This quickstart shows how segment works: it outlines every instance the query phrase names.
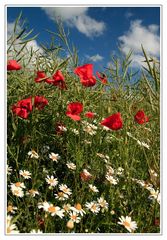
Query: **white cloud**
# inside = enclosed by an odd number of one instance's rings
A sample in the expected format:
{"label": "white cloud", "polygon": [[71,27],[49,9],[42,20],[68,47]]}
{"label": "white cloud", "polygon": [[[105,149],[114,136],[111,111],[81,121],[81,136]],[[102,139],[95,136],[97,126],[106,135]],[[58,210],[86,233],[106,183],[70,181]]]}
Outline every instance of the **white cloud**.
{"label": "white cloud", "polygon": [[144,63],[140,62],[144,60],[144,58],[141,49],[142,44],[144,48],[148,54],[149,55],[155,57],[159,57],[160,51],[160,38],[158,34],[159,26],[154,24],[150,25],[147,27],[143,25],[141,20],[136,20],[131,22],[130,28],[127,33],[126,33],[118,38],[120,42],[123,52],[127,54],[130,50],[133,50],[133,64],[140,65]]}
{"label": "white cloud", "polygon": [[103,32],[105,28],[105,26],[104,22],[99,22],[86,15],[82,15],[75,19],[74,24],[79,31],[84,34],[88,37],[92,37],[101,35]]}
{"label": "white cloud", "polygon": [[55,7],[57,8],[53,7],[42,7],[42,8],[46,13],[52,20],[55,20],[56,17],[60,17],[63,21],[66,21],[71,20],[81,15],[87,14],[85,13],[88,11],[88,7]]}
{"label": "white cloud", "polygon": [[44,7],[42,8],[46,13],[52,20],[56,20],[56,18],[60,17],[69,27],[73,27],[77,28],[78,31],[86,35],[86,36],[91,38],[94,37],[101,35],[104,31],[106,27],[104,22],[95,20],[88,15],[88,7],[58,7],[56,8]]}
{"label": "white cloud", "polygon": [[101,61],[104,59],[101,55],[97,54],[92,56],[86,55],[86,58],[90,59],[89,60],[94,62]]}

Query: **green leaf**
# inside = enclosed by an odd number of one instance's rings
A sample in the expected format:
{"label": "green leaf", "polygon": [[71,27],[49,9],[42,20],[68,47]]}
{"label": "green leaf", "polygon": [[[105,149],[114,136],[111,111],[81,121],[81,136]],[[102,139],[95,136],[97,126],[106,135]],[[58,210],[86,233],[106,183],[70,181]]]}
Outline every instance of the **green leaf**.
{"label": "green leaf", "polygon": [[68,58],[63,61],[63,62],[58,65],[58,68],[61,69],[68,64],[68,60],[71,58],[69,56]]}
{"label": "green leaf", "polygon": [[32,29],[22,37],[21,40],[23,40],[29,36],[34,30],[35,29]]}
{"label": "green leaf", "polygon": [[21,11],[15,22],[14,29],[14,33],[16,33],[16,29],[19,22],[22,16],[22,11]]}
{"label": "green leaf", "polygon": [[20,44],[24,44],[30,42],[35,39],[36,39],[39,34],[36,34],[35,36],[31,38],[19,43]]}

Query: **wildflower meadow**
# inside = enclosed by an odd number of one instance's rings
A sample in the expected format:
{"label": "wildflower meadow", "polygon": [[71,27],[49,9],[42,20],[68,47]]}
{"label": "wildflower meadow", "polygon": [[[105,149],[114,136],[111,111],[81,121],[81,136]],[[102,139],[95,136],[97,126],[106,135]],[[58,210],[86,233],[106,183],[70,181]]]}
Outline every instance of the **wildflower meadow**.
{"label": "wildflower meadow", "polygon": [[77,48],[70,42],[70,36],[65,30],[61,21],[57,21],[57,27],[55,32],[47,30],[51,40],[49,44],[41,44],[42,51],[34,50],[30,45],[36,37],[26,26],[21,13],[16,20],[13,31],[7,43],[7,165],[6,184],[7,192],[6,215],[6,234],[31,233],[35,234],[56,233],[111,233],[160,233],[160,64],[158,59],[148,55],[145,46],[141,45],[143,56],[143,65],[139,71],[131,66],[133,52],[131,51],[126,55],[121,52],[116,56],[112,56],[112,66],[95,72],[93,62],[81,62],[77,53]]}

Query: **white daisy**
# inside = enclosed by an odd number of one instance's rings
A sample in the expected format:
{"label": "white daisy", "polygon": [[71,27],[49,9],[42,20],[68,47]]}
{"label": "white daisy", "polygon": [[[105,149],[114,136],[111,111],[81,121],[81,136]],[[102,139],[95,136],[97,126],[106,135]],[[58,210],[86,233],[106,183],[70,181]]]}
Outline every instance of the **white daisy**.
{"label": "white daisy", "polygon": [[53,153],[49,154],[49,158],[53,160],[51,161],[58,162],[59,158],[60,160],[60,155],[58,154],[56,154],[52,152]]}
{"label": "white daisy", "polygon": [[44,201],[46,202],[38,203],[38,208],[41,209],[42,207],[45,212],[48,212],[52,215],[50,216],[54,216],[56,215],[60,217],[60,218],[64,217],[64,213],[65,211],[59,207],[57,206],[52,205],[54,204],[49,204],[51,203]]}
{"label": "white daisy", "polygon": [[37,195],[39,195],[39,192],[38,191],[34,189],[32,189],[28,190],[28,192],[26,194],[31,196],[34,197]]}
{"label": "white daisy", "polygon": [[111,183],[109,184],[116,185],[118,182],[119,181],[112,176],[106,175],[106,179]]}
{"label": "white daisy", "polygon": [[130,232],[134,232],[135,230],[136,228],[137,230],[137,223],[135,221],[131,221],[131,217],[127,216],[126,217],[122,216],[118,219],[121,221],[117,223],[121,225],[122,225]]}
{"label": "white daisy", "polygon": [[89,184],[89,187],[91,191],[96,193],[99,192],[99,191],[96,186],[94,186],[91,184]]}
{"label": "white daisy", "polygon": [[60,209],[60,207],[56,206],[55,206],[52,204],[50,204],[47,211],[52,215],[50,216],[55,216],[56,215],[60,217],[61,218],[65,217],[64,216],[64,210]]}
{"label": "white daisy", "polygon": [[65,192],[59,192],[56,194],[54,194],[55,198],[61,201],[63,201],[69,198],[69,195],[64,193]]}
{"label": "white daisy", "polygon": [[15,187],[26,188],[23,182],[17,182],[13,184],[10,185],[15,185]]}
{"label": "white daisy", "polygon": [[156,190],[152,188],[150,191],[150,194],[149,199],[153,199],[157,200],[157,201],[160,205],[160,193],[158,189],[156,192]]}
{"label": "white daisy", "polygon": [[7,206],[7,211],[8,213],[12,213],[13,214],[17,212],[15,210],[19,209],[18,208],[10,204]]}
{"label": "white daisy", "polygon": [[25,178],[26,179],[30,179],[31,177],[31,173],[28,171],[24,170],[20,170],[19,173],[19,174]]}
{"label": "white daisy", "polygon": [[18,197],[23,197],[24,195],[24,193],[21,187],[17,187],[13,184],[12,183],[11,188],[12,194]]}
{"label": "white daisy", "polygon": [[51,177],[47,175],[46,179],[45,177],[46,182],[51,186],[49,187],[55,187],[58,183],[58,182],[57,178],[54,178],[54,176],[51,176]]}
{"label": "white daisy", "polygon": [[57,127],[59,131],[64,132],[68,131],[67,130],[67,128],[62,125],[60,125]]}
{"label": "white daisy", "polygon": [[114,170],[111,166],[107,166],[107,171],[106,175],[111,176],[113,176],[114,172]]}
{"label": "white daisy", "polygon": [[64,204],[62,207],[65,212],[69,212],[71,208],[71,205],[69,204]]}
{"label": "white daisy", "polygon": [[41,207],[44,211],[48,211],[47,210],[49,206],[49,203],[46,201],[42,202],[39,202],[38,204],[38,208],[41,209]]}
{"label": "white daisy", "polygon": [[79,223],[81,219],[75,211],[69,213],[70,219],[72,221],[76,223]]}
{"label": "white daisy", "polygon": [[12,166],[11,168],[7,163],[6,169],[7,173],[7,175],[11,175],[12,170]]}
{"label": "white daisy", "polygon": [[66,186],[68,185],[63,184],[59,185],[59,187],[60,191],[64,192],[65,194],[70,195],[72,194],[71,189]]}
{"label": "white daisy", "polygon": [[7,217],[7,218],[6,233],[9,234],[18,234],[19,232],[15,223],[14,225],[12,222],[12,218],[9,214]]}
{"label": "white daisy", "polygon": [[100,207],[99,203],[98,203],[94,201],[93,201],[89,203],[88,202],[85,204],[86,208],[90,210],[92,212],[96,214],[97,213],[100,211]]}
{"label": "white daisy", "polygon": [[74,205],[74,207],[69,208],[74,211],[72,212],[76,212],[76,213],[81,215],[82,217],[84,213],[85,215],[86,213],[83,209],[80,203],[78,203]]}
{"label": "white daisy", "polygon": [[145,180],[131,179],[136,182],[141,186],[150,191],[153,189],[153,185],[144,181]]}
{"label": "white daisy", "polygon": [[71,130],[75,135],[79,135],[79,131],[76,129],[71,129]]}
{"label": "white daisy", "polygon": [[97,201],[102,209],[103,209],[107,210],[108,208],[108,204],[104,198],[102,197],[101,197],[97,199]]}
{"label": "white daisy", "polygon": [[38,159],[39,157],[38,153],[34,150],[32,150],[28,152],[28,155],[31,157],[29,158],[34,158]]}
{"label": "white daisy", "polygon": [[85,121],[81,122],[83,123],[83,131],[84,131],[91,135],[91,136],[96,134],[97,126],[96,126],[93,124],[91,124]]}
{"label": "white daisy", "polygon": [[66,164],[68,168],[72,170],[76,170],[76,165],[75,164],[71,162],[67,162],[67,164]]}

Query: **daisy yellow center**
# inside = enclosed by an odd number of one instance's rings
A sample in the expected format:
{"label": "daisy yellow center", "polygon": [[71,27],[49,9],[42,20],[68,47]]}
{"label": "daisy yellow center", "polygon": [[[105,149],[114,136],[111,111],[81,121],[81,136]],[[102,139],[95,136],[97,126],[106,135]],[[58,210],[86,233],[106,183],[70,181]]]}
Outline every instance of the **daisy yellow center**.
{"label": "daisy yellow center", "polygon": [[14,209],[13,208],[10,204],[7,208],[7,211],[10,212]]}
{"label": "daisy yellow center", "polygon": [[21,185],[21,183],[20,182],[16,182],[15,185],[16,187],[20,187]]}
{"label": "daisy yellow center", "polygon": [[96,206],[94,203],[91,208],[95,211],[97,207]]}
{"label": "daisy yellow center", "polygon": [[105,206],[105,202],[100,202],[100,206],[103,207]]}
{"label": "daisy yellow center", "polygon": [[130,227],[130,223],[126,221],[124,221],[123,224],[125,227]]}
{"label": "daisy yellow center", "polygon": [[30,189],[29,192],[31,194],[35,193],[34,192],[34,189]]}
{"label": "daisy yellow center", "polygon": [[72,220],[76,220],[77,216],[76,215],[72,215],[71,218]]}
{"label": "daisy yellow center", "polygon": [[18,190],[14,190],[14,194],[19,195],[19,191]]}
{"label": "daisy yellow center", "polygon": [[81,210],[82,208],[81,204],[77,203],[75,206],[75,207],[77,210]]}
{"label": "daisy yellow center", "polygon": [[63,192],[67,193],[69,191],[67,190],[69,189],[65,188],[64,187]]}
{"label": "daisy yellow center", "polygon": [[63,197],[64,195],[64,193],[62,192],[58,192],[58,196],[60,197]]}
{"label": "daisy yellow center", "polygon": [[24,176],[28,176],[28,174],[24,172],[22,175]]}
{"label": "daisy yellow center", "polygon": [[56,212],[56,208],[53,206],[52,206],[48,208],[48,211],[52,213]]}
{"label": "daisy yellow center", "polygon": [[51,183],[54,183],[54,179],[49,179],[50,184]]}

